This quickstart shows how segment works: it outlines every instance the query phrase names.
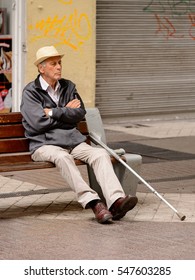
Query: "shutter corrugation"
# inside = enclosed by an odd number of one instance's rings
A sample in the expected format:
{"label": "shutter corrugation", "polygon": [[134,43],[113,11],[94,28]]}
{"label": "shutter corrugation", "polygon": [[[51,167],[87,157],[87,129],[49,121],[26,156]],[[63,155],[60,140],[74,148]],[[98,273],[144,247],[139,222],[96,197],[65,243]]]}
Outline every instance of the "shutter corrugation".
{"label": "shutter corrugation", "polygon": [[145,115],[149,114],[189,112],[195,110],[195,4],[189,4],[195,1],[169,1],[165,0],[157,1],[147,0],[143,1],[121,0],[114,0],[110,1],[104,0],[97,0],[97,16],[96,35],[97,39],[96,44],[97,49],[96,54],[97,59],[96,64],[96,105],[100,110],[102,117],[120,116]]}

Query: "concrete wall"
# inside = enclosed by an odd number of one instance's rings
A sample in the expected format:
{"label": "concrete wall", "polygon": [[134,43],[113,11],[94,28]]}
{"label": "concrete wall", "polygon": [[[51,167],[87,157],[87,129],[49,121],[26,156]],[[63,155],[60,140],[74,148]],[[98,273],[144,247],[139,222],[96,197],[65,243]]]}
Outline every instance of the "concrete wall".
{"label": "concrete wall", "polygon": [[34,79],[37,74],[37,69],[34,65],[35,58],[35,54],[38,48],[47,45],[53,45],[62,53],[66,53],[62,60],[63,64],[63,77],[71,80],[75,83],[79,93],[83,99],[86,107],[93,107],[95,98],[95,57],[96,49],[95,34],[96,0],[27,0],[27,22],[26,26],[27,42],[26,71],[25,81],[26,83]]}

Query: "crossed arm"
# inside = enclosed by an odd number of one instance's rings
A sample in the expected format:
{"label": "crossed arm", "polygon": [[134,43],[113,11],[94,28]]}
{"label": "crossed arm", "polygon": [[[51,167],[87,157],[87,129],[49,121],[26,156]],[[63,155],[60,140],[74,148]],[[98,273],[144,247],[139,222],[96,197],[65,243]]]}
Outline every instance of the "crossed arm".
{"label": "crossed arm", "polygon": [[[81,104],[80,100],[78,99],[75,99],[71,100],[71,101],[67,103],[65,107],[74,108],[80,108]],[[44,108],[44,113],[45,111],[46,116],[48,116],[48,114],[51,109],[49,108]]]}

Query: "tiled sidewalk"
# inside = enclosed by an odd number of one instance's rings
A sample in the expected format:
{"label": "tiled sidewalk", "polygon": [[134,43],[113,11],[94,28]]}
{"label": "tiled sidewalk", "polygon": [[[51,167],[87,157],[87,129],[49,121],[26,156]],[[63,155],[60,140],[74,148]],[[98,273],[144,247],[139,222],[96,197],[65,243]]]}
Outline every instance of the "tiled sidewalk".
{"label": "tiled sidewalk", "polygon": [[[57,189],[52,192],[45,187],[20,181],[6,177],[0,175],[0,194],[1,198],[0,209],[0,218],[23,217],[46,219],[70,219],[89,220],[94,218],[93,214],[91,210],[85,210],[76,202],[74,194],[71,190],[63,189]],[[168,206],[152,193],[147,193],[137,192],[138,199],[139,201],[136,207],[126,215],[124,219],[135,221],[172,222],[180,222],[180,220],[176,214]],[[187,216],[185,222],[195,223],[195,194],[188,194],[170,193],[163,195],[166,200],[177,209],[178,212],[181,212]],[[22,192],[29,192],[29,195],[22,195]],[[17,193],[21,193],[21,195],[16,196]]]}

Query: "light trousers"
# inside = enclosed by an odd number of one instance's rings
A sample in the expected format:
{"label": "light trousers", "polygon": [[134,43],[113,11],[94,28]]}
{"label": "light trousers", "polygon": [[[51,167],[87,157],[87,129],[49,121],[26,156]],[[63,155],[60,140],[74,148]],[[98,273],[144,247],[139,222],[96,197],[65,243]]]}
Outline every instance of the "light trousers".
{"label": "light trousers", "polygon": [[123,189],[114,171],[110,158],[109,154],[103,148],[93,147],[84,142],[75,147],[73,150],[68,150],[57,146],[51,145],[44,145],[36,150],[32,155],[32,159],[35,161],[48,161],[54,163],[69,186],[75,193],[77,198],[77,201],[85,208],[87,204],[91,201],[96,199],[100,199],[98,194],[91,188],[83,178],[79,170],[74,161],[74,159],[79,159],[85,162],[90,165],[93,169],[97,181],[100,186],[108,208],[119,198],[125,196]]}

